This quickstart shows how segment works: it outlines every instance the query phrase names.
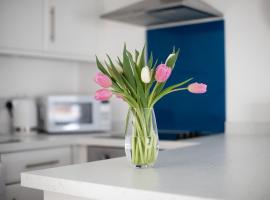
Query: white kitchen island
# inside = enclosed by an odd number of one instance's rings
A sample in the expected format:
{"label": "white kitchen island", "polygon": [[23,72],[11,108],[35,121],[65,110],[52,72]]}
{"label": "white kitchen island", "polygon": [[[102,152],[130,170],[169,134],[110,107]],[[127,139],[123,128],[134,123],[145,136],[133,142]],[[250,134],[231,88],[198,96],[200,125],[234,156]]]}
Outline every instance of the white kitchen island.
{"label": "white kitchen island", "polygon": [[180,200],[219,199],[252,200],[266,200],[270,199],[270,135],[217,135],[219,136],[204,137],[193,140],[201,144],[198,145],[160,152],[158,162],[154,168],[146,169],[135,169],[129,166],[125,158],[120,158],[68,166],[55,168],[44,170],[22,173],[21,178],[22,186],[43,190],[45,200],[81,200],[85,199],[102,200]]}

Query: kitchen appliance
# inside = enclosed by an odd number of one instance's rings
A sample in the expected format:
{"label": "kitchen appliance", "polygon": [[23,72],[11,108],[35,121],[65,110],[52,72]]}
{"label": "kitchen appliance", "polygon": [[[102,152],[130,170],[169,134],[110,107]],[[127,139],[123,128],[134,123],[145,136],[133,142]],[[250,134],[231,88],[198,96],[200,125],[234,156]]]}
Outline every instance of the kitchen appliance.
{"label": "kitchen appliance", "polygon": [[16,98],[11,101],[10,106],[11,111],[12,115],[13,125],[14,132],[23,133],[28,133],[26,134],[32,133],[36,133],[37,127],[37,109],[36,100],[33,98]]}
{"label": "kitchen appliance", "polygon": [[43,97],[38,100],[38,108],[39,128],[43,131],[50,133],[56,133],[79,132],[107,131],[111,130],[111,112],[110,103],[106,101],[101,102],[94,99],[94,97],[86,95],[77,95],[75,96],[51,96]]}
{"label": "kitchen appliance", "polygon": [[10,134],[12,130],[12,126],[11,115],[10,111],[7,107],[7,100],[5,99],[0,99],[0,135],[8,135]]}
{"label": "kitchen appliance", "polygon": [[132,24],[144,26],[150,26],[170,23],[175,22],[189,21],[193,20],[204,19],[209,19],[223,16],[222,13],[206,3],[201,0],[144,0],[137,3],[131,5],[102,15],[101,18],[113,20]]}

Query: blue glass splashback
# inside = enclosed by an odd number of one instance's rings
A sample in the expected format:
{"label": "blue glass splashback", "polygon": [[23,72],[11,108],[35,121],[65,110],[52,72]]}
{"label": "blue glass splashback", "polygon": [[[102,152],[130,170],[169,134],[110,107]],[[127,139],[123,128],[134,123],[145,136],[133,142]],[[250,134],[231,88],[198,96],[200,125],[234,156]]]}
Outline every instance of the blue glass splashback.
{"label": "blue glass splashback", "polygon": [[206,94],[192,94],[187,91],[174,93],[167,96],[155,105],[155,110],[159,132],[197,131],[203,133],[218,133],[224,131],[225,113],[225,68],[224,25],[224,21],[213,22],[166,28],[149,30],[147,32],[147,42],[148,56],[152,51],[155,58],[159,58],[159,61],[164,63],[168,54],[171,52],[173,47],[180,48],[180,55],[173,72],[167,84],[171,85],[187,79],[194,76],[194,81],[208,84],[208,90]]}

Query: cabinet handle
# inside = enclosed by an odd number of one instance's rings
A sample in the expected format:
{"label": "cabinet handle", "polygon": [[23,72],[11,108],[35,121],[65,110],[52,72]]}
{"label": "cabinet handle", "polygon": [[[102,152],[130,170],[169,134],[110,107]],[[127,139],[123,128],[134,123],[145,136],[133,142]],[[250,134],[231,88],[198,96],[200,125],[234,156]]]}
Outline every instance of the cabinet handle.
{"label": "cabinet handle", "polygon": [[25,167],[25,169],[29,169],[34,168],[46,166],[54,165],[59,163],[59,160],[54,160],[50,161],[37,163],[29,164],[28,163]]}
{"label": "cabinet handle", "polygon": [[50,11],[50,41],[53,42],[55,41],[55,7],[53,6],[51,6]]}

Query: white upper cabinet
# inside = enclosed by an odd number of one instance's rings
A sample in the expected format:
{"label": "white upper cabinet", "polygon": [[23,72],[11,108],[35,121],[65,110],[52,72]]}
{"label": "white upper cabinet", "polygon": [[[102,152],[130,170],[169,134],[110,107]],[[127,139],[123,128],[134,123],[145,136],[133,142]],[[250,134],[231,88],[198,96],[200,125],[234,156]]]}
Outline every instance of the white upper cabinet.
{"label": "white upper cabinet", "polygon": [[5,49],[13,49],[20,50],[24,49],[31,50],[42,50],[43,46],[43,0],[0,0],[0,48]]}
{"label": "white upper cabinet", "polygon": [[96,0],[12,0],[0,0],[0,54],[15,54],[19,55],[66,59],[86,61],[92,61],[97,48],[97,42],[100,1]]}
{"label": "white upper cabinet", "polygon": [[46,50],[57,53],[66,54],[76,55],[84,57],[93,57],[96,51],[97,41],[98,22],[99,14],[98,12],[99,8],[97,0],[47,0],[45,17],[46,37]]}

